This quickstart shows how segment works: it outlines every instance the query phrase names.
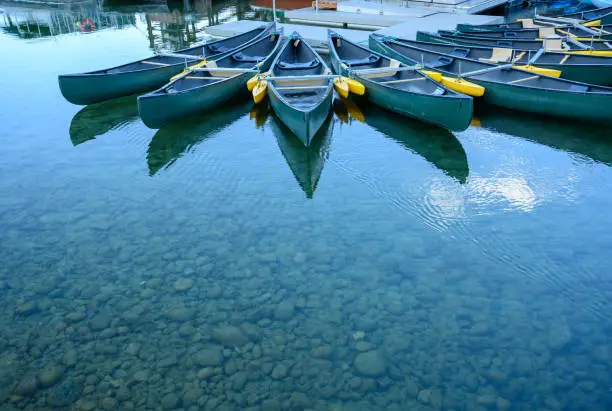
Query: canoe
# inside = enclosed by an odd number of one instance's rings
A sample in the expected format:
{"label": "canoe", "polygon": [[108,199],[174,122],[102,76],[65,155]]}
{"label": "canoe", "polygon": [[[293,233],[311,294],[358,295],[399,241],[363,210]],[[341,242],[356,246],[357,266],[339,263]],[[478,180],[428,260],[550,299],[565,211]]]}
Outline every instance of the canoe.
{"label": "canoe", "polygon": [[70,122],[69,133],[72,144],[76,146],[105,134],[112,130],[121,128],[132,122],[138,121],[138,113],[136,101],[136,95],[123,97],[112,101],[106,101],[86,106],[76,113]]}
{"label": "canoe", "polygon": [[[159,89],[138,97],[139,114],[144,123],[151,128],[158,128],[174,120],[186,115],[210,109],[226,101],[242,92],[246,95],[246,83],[255,70],[266,71],[270,66],[271,62],[282,45],[282,30],[269,33],[266,37],[255,41],[215,61],[208,62],[205,67],[199,68],[178,79],[172,81]],[[230,71],[240,69],[244,71]]]}
{"label": "canoe", "polygon": [[559,16],[564,18],[581,20],[586,21],[590,21],[601,20],[601,24],[608,24],[612,23],[612,6],[593,9],[579,12],[566,14]]}
{"label": "canoe", "polygon": [[612,166],[612,141],[609,137],[609,130],[597,124],[588,124],[560,119],[554,122],[549,121],[541,116],[502,109],[498,107],[483,107],[478,110],[478,120],[482,128],[521,138],[573,154],[583,162],[587,160]]}
{"label": "canoe", "polygon": [[[456,76],[460,74],[467,80],[485,87],[484,102],[511,109],[588,121],[604,121],[608,124],[612,119],[612,88],[538,75],[532,72],[510,68],[445,54],[432,52],[419,47],[417,43],[407,40],[400,41],[371,36],[371,47],[376,50],[407,64],[418,64],[422,58],[426,66],[449,76]],[[469,74],[481,70],[487,70],[479,74]]]}
{"label": "canoe", "polygon": [[271,77],[291,77],[286,80],[282,79],[269,81],[267,93],[270,100],[270,104],[276,116],[291,130],[295,133],[305,146],[309,146],[330,112],[333,93],[333,80],[328,77],[320,77],[299,79],[295,77],[310,76],[327,76],[331,74],[326,63],[298,33],[294,32],[287,40],[272,65],[270,72]]}
{"label": "canoe", "polygon": [[[581,52],[586,50],[573,43],[565,41],[560,38],[552,38],[540,40],[530,39],[499,39],[483,37],[478,36],[480,33],[472,35],[464,33],[458,33],[450,31],[440,30],[438,36],[449,39],[453,39],[454,42],[465,44],[483,45],[493,47],[503,47],[524,50],[538,50],[544,48],[549,50],[562,51]],[[602,51],[608,53],[612,52],[612,43],[605,41],[596,40],[583,43],[587,49],[601,52]],[[421,41],[431,41],[426,39],[422,35],[416,38]]]}
{"label": "canoe", "polygon": [[359,107],[350,109],[350,105],[356,105],[351,99],[345,100],[335,99],[334,104],[334,110],[339,113],[358,110],[362,112],[362,121],[388,138],[398,144],[407,151],[418,155],[448,176],[463,184],[467,182],[469,174],[468,159],[465,151],[460,141],[448,130],[428,124],[417,121],[389,112],[366,101],[359,101]]}
{"label": "canoe", "polygon": [[[527,40],[501,40],[472,37],[463,37],[450,34],[451,32],[439,31],[437,34],[428,32],[418,31],[416,38],[418,41],[431,42],[440,42],[469,45],[475,45],[489,47],[500,47],[524,50],[537,51],[544,47],[543,41]],[[561,41],[556,41],[559,49],[561,46]]]}
{"label": "canoe", "polygon": [[[409,117],[455,131],[462,131],[468,128],[473,114],[473,101],[472,97],[457,93],[445,87],[420,71],[392,71],[393,68],[406,68],[406,65],[363,47],[347,40],[337,33],[330,31],[328,37],[331,64],[334,71],[338,74],[355,79],[365,85],[367,98],[374,103],[384,108]],[[360,73],[361,70],[382,69],[384,72]]]}
{"label": "canoe", "polygon": [[86,105],[114,98],[152,90],[163,85],[173,76],[179,73],[184,69],[186,64],[196,64],[204,60],[215,60],[238,48],[267,35],[275,28],[275,24],[271,23],[239,35],[225,39],[219,40],[177,51],[169,55],[162,54],[114,67],[85,73],[60,75],[58,79],[61,92],[64,97],[73,104]]}
{"label": "canoe", "polygon": [[513,30],[530,29],[542,27],[566,26],[569,24],[560,20],[558,24],[550,21],[545,21],[533,19],[521,19],[516,21],[497,24],[482,24],[478,25],[466,24],[457,24],[456,31],[468,33],[469,32],[475,33],[493,31],[502,31]]}
{"label": "canoe", "polygon": [[170,168],[183,156],[196,150],[198,145],[213,137],[228,126],[246,115],[247,111],[253,104],[246,99],[236,104],[228,104],[222,105],[206,113],[187,117],[178,122],[166,126],[160,129],[155,133],[148,146],[146,157],[149,172],[149,176],[153,176],[161,170]]}
{"label": "canoe", "polygon": [[458,45],[424,42],[416,42],[412,43],[421,48],[439,53],[452,55],[490,63],[503,64],[513,62],[517,65],[527,65],[532,57],[536,58],[531,64],[536,67],[561,71],[561,77],[569,80],[602,85],[612,85],[612,59],[608,57],[547,52],[541,55],[537,56],[535,52],[499,48]]}
{"label": "canoe", "polygon": [[602,40],[612,40],[612,26],[607,25],[597,29],[578,26],[552,27],[544,27],[529,29],[479,31],[461,30],[459,25],[454,33],[467,36],[474,35],[484,38],[507,39],[538,39],[560,37],[572,37],[579,38],[583,41],[588,41],[585,39]]}
{"label": "canoe", "polygon": [[540,28],[551,28],[564,30],[567,29],[577,29],[586,32],[590,30],[594,31],[598,31],[603,28],[605,32],[610,30],[610,25],[605,25],[602,27],[585,27],[578,25],[578,27],[574,27],[574,25],[560,20],[556,22],[533,19],[521,19],[514,22],[503,23],[499,24],[484,24],[480,25],[462,24],[458,24],[456,27],[456,31],[466,33],[497,32],[513,31],[532,30],[539,31]]}
{"label": "canoe", "polygon": [[332,117],[328,116],[324,122],[317,135],[309,146],[305,146],[302,142],[295,134],[276,118],[273,115],[268,122],[276,139],[279,148],[296,181],[308,199],[312,199],[319,182],[325,164],[329,157],[329,153],[331,145],[333,129],[333,124]]}

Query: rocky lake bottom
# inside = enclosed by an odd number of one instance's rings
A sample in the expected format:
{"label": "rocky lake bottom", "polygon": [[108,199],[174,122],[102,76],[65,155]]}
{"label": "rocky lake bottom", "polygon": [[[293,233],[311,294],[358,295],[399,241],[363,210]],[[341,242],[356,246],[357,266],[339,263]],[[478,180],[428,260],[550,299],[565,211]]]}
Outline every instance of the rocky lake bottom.
{"label": "rocky lake bottom", "polygon": [[[58,73],[86,71],[151,55],[143,13],[131,13],[128,26],[39,38],[2,37],[0,54],[14,57],[3,63],[4,91],[0,97],[0,384],[0,410],[54,410],[359,411],[363,410],[468,411],[608,411],[612,409],[612,277],[610,273],[612,240],[612,140],[599,128],[498,110],[477,110],[473,125],[465,132],[451,134],[372,107],[337,103],[316,144],[305,150],[266,108],[238,102],[158,130],[147,129],[139,119],[134,96],[82,108],[64,101],[57,86]],[[25,63],[44,60],[45,66]]]}

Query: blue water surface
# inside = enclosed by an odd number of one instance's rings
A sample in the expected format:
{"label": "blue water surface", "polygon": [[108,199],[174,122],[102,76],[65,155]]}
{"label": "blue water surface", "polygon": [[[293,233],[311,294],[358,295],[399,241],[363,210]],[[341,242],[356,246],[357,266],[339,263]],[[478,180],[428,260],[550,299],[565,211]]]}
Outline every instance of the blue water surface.
{"label": "blue water surface", "polygon": [[[0,409],[151,410],[608,410],[612,409],[612,273],[612,137],[607,126],[582,124],[478,106],[472,127],[461,133],[449,133],[364,104],[339,101],[313,147],[306,150],[265,106],[255,108],[247,98],[157,130],[148,129],[138,117],[134,95],[83,108],[69,104],[61,97],[56,75],[116,65],[195,40],[207,39],[202,27],[241,13],[257,17],[243,3],[227,3],[215,11],[203,9],[176,23],[164,22],[178,12],[96,9],[109,21],[92,32],[80,31],[85,11],[6,9],[1,17],[2,90],[0,108]],[[29,28],[8,30],[22,20],[33,27],[66,20],[72,24],[53,28],[53,35]]]}

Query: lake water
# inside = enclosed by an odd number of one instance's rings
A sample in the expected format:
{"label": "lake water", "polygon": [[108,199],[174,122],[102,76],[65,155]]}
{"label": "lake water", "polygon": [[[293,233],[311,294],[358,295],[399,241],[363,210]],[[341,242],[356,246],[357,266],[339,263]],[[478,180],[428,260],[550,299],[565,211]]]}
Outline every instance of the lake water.
{"label": "lake water", "polygon": [[[56,75],[110,66],[150,55],[152,48],[169,49],[207,38],[201,28],[213,22],[231,20],[237,13],[253,18],[265,15],[242,3],[229,2],[187,13],[169,12],[164,4],[142,9],[17,10],[2,2],[0,53],[3,57],[0,125],[0,409],[153,410],[165,409],[202,410],[612,410],[612,211],[612,137],[607,126],[591,126],[478,106],[470,129],[453,134],[371,107],[338,101],[316,144],[306,150],[266,108],[240,101],[162,129],[150,130],[138,119],[135,96],[83,108],[67,103],[60,94]],[[84,18],[93,20],[95,31],[80,26]]]}

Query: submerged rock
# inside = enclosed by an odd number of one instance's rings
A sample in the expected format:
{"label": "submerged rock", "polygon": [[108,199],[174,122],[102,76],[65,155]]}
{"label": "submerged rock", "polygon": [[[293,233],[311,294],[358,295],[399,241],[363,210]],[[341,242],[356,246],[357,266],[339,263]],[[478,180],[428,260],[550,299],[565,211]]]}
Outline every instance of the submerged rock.
{"label": "submerged rock", "polygon": [[27,375],[22,378],[14,389],[14,395],[21,396],[29,396],[35,393],[38,388],[38,381],[35,375]]}
{"label": "submerged rock", "polygon": [[63,374],[63,369],[58,366],[52,366],[38,373],[38,380],[41,386],[45,388],[52,386],[58,382],[61,378]]}
{"label": "submerged rock", "polygon": [[293,317],[294,313],[295,305],[293,301],[285,300],[278,304],[274,311],[274,315],[275,319],[283,321],[289,320]]}
{"label": "submerged rock", "polygon": [[93,317],[91,321],[91,326],[92,330],[96,331],[97,330],[101,330],[107,328],[110,323],[111,319],[110,316],[104,314],[100,314]]}
{"label": "submerged rock", "polygon": [[80,384],[76,383],[73,378],[67,378],[56,386],[52,391],[50,395],[48,400],[49,404],[58,407],[66,407],[72,404],[78,400],[81,395],[83,388]]}
{"label": "submerged rock", "polygon": [[179,292],[183,292],[188,290],[192,288],[194,283],[195,282],[191,279],[185,278],[178,278],[174,283],[173,287],[175,291]]}
{"label": "submerged rock", "polygon": [[192,359],[195,364],[206,367],[213,367],[218,366],[222,364],[224,358],[221,350],[213,348],[206,348],[208,349],[203,349],[193,355]]}
{"label": "submerged rock", "polygon": [[370,351],[358,354],[354,361],[354,366],[357,372],[365,376],[374,377],[380,376],[384,374],[387,368],[386,361],[383,355],[380,351]]}
{"label": "submerged rock", "polygon": [[170,311],[166,314],[167,318],[173,321],[180,322],[185,322],[190,320],[195,315],[196,311],[195,309],[187,308],[176,308]]}
{"label": "submerged rock", "polygon": [[221,326],[213,329],[212,334],[212,338],[223,345],[232,347],[245,345],[248,341],[248,338],[244,334],[238,327],[232,326]]}

